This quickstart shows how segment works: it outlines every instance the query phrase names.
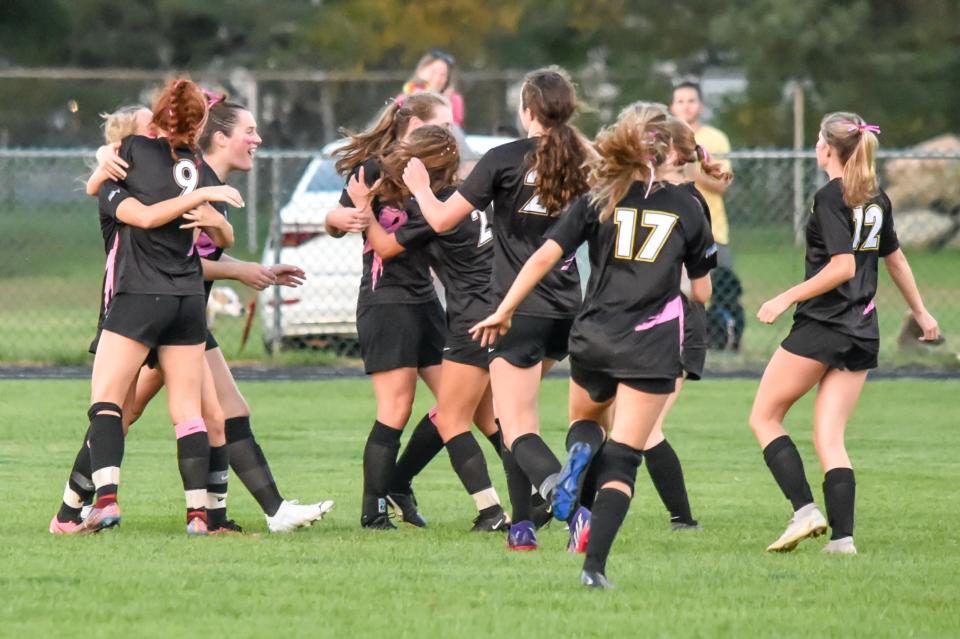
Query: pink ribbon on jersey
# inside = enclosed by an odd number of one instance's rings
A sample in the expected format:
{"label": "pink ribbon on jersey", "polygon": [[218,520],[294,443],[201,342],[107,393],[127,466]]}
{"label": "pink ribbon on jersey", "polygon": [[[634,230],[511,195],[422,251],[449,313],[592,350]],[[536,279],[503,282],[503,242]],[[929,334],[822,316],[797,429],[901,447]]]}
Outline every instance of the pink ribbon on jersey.
{"label": "pink ribbon on jersey", "polygon": [[564,272],[568,271],[575,261],[576,257],[576,252],[572,255],[561,263],[560,271]]}
{"label": "pink ribbon on jersey", "polygon": [[115,237],[113,245],[108,254],[105,267],[104,305],[104,310],[108,307],[113,295],[114,285],[115,267],[119,243],[119,232],[115,232]]}
{"label": "pink ribbon on jersey", "polygon": [[196,251],[203,258],[207,258],[219,248],[205,232],[201,231],[195,243],[191,247],[188,256],[192,256]]}
{"label": "pink ribbon on jersey", "polygon": [[876,309],[876,305],[875,300],[871,300],[863,312],[864,317],[865,316]]}
{"label": "pink ribbon on jersey", "polygon": [[679,320],[680,343],[682,348],[684,340],[684,316],[682,298],[678,296],[665,305],[661,311],[635,327],[635,332],[639,332],[649,330],[654,327],[668,322],[674,320]]}
{"label": "pink ribbon on jersey", "polygon": [[[407,221],[408,217],[407,211],[388,206],[382,209],[379,216],[379,222],[387,233],[393,233]],[[375,290],[380,277],[383,272],[383,262],[381,257],[374,251],[371,271],[372,287]],[[363,254],[374,250],[373,248],[368,238],[364,243]]]}

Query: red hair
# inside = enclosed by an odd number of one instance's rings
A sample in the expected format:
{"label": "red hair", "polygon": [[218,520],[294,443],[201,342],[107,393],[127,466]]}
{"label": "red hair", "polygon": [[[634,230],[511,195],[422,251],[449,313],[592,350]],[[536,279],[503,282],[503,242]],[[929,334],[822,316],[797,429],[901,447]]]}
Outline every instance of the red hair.
{"label": "red hair", "polygon": [[174,158],[176,159],[175,148],[188,147],[193,153],[197,153],[197,145],[207,113],[207,99],[199,86],[188,79],[183,77],[170,80],[153,105],[153,122],[159,130],[164,132]]}

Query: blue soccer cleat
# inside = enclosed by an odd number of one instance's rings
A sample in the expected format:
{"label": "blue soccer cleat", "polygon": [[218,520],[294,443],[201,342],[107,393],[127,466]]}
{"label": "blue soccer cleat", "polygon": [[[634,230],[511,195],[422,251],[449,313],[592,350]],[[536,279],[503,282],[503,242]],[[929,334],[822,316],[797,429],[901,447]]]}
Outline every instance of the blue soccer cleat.
{"label": "blue soccer cleat", "polygon": [[580,480],[589,465],[592,455],[592,448],[588,443],[578,442],[571,446],[568,459],[561,470],[553,493],[552,506],[553,514],[556,519],[567,522],[573,515],[579,499]]}

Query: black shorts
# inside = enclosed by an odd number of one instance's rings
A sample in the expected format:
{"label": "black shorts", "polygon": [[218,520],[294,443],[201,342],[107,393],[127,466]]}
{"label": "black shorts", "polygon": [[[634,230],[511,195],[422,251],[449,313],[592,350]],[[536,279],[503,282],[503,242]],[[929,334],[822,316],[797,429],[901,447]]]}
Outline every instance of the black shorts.
{"label": "black shorts", "polygon": [[[148,353],[144,362],[145,365],[152,369],[156,369],[159,365],[159,358],[157,350],[155,348],[151,348]],[[88,349],[88,352],[95,355],[102,331],[102,327],[97,330],[95,338],[92,341]]]}
{"label": "black shorts", "polygon": [[529,368],[540,363],[545,359],[562,360],[569,354],[569,335],[575,318],[548,318],[524,315],[514,315],[510,329],[506,335],[499,337],[492,347],[487,349],[489,362],[501,357],[518,368]]}
{"label": "black shorts", "polygon": [[706,329],[706,313],[703,305],[689,301],[684,298],[684,339],[681,354],[681,363],[686,379],[694,381],[702,379],[707,350]]}
{"label": "black shorts", "polygon": [[825,364],[831,368],[854,371],[870,370],[878,367],[879,340],[875,340],[852,337],[814,320],[799,319],[795,321],[790,333],[781,344],[782,348],[793,354],[815,360]]}
{"label": "black shorts", "polygon": [[208,329],[206,333],[205,344],[205,351],[210,351],[219,348],[219,344],[216,339]]}
{"label": "black shorts", "polygon": [[204,298],[200,295],[183,296],[121,293],[115,296],[111,301],[103,322],[103,329],[134,340],[153,349],[163,346],[203,344],[207,333]]}
{"label": "black shorts", "polygon": [[489,361],[487,349],[481,346],[479,340],[473,340],[468,337],[460,337],[452,338],[448,335],[447,342],[443,349],[443,359],[453,362],[477,367],[485,370],[489,370]]}
{"label": "black shorts", "polygon": [[645,393],[661,395],[668,395],[676,390],[676,378],[618,378],[608,373],[586,369],[578,365],[572,357],[570,365],[571,380],[586,390],[594,402],[604,403],[616,396],[617,387],[621,383],[630,388]]}
{"label": "black shorts", "polygon": [[402,368],[423,368],[441,364],[446,330],[443,308],[437,299],[427,303],[405,304],[380,304],[357,307],[357,329],[365,371],[369,374]]}

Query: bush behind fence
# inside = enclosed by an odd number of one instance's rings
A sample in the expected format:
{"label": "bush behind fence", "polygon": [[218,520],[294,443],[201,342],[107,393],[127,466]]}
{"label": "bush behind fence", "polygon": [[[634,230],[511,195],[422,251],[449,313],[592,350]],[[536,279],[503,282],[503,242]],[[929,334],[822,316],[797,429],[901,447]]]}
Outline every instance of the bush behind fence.
{"label": "bush behind fence", "polygon": [[[217,314],[213,329],[229,359],[262,364],[325,364],[358,355],[353,324],[362,250],[360,237],[330,238],[322,232],[323,211],[333,205],[342,183],[317,153],[298,151],[260,151],[252,174],[231,176],[230,182],[244,192],[248,209],[230,212],[239,239],[232,255],[253,261],[295,263],[307,270],[307,284],[301,289],[269,289],[259,295],[237,282],[219,282],[235,291],[247,309],[255,301],[254,317]],[[0,150],[0,364],[88,364],[87,347],[95,329],[104,260],[95,201],[83,194],[82,184],[90,169],[92,150]],[[734,274],[715,283],[715,301],[738,301],[742,316],[728,308],[714,308],[714,346],[708,358],[708,370],[759,370],[790,328],[789,316],[768,328],[752,319],[760,304],[803,278],[803,231],[814,192],[827,181],[811,152],[773,151],[738,151],[729,155],[736,177],[726,196]],[[922,154],[911,151],[883,151],[879,161],[881,182],[894,201],[897,230],[930,309],[940,322],[948,342],[937,350],[921,347],[902,330],[907,307],[882,269],[878,300],[881,322],[883,366],[919,366],[940,370],[958,369],[956,336],[960,330],[960,154]],[[240,346],[246,324],[251,330],[244,346]]]}

